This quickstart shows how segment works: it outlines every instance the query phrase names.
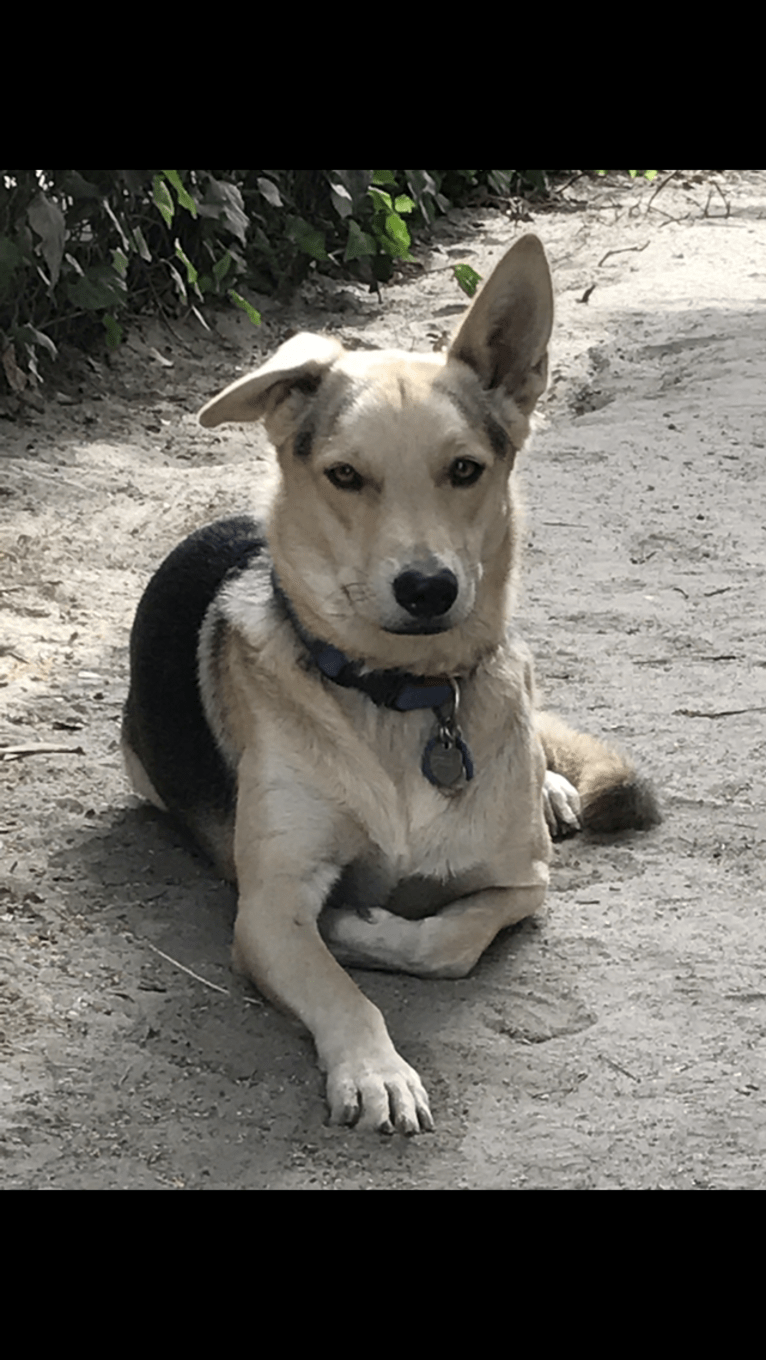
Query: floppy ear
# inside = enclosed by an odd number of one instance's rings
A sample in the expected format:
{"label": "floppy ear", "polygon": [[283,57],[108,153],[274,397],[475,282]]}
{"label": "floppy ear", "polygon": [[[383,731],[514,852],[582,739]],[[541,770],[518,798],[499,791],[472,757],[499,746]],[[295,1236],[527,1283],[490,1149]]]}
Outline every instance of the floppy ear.
{"label": "floppy ear", "polygon": [[547,348],[553,321],[553,297],[550,273],[543,246],[536,236],[526,235],[517,241],[496,267],[477,296],[453,340],[447,357],[460,360],[474,369],[485,389],[503,389],[525,415],[529,415],[547,383]]}
{"label": "floppy ear", "polygon": [[198,414],[200,425],[212,427],[224,422],[245,422],[258,420],[268,415],[295,389],[306,394],[316,391],[326,371],[344,352],[342,345],[335,340],[309,333],[301,333],[288,340],[260,369],[237,380],[205,404]]}

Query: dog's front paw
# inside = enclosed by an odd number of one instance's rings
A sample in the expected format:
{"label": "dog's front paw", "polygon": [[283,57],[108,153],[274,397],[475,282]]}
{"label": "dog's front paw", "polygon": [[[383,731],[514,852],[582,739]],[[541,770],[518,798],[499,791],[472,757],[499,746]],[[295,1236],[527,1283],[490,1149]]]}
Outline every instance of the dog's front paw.
{"label": "dog's front paw", "polygon": [[397,1132],[407,1135],[433,1130],[434,1126],[427,1095],[418,1074],[392,1048],[391,1053],[380,1059],[362,1057],[341,1062],[328,1073],[327,1096],[332,1123],[370,1129],[386,1134]]}
{"label": "dog's front paw", "polygon": [[543,801],[544,813],[551,837],[557,839],[572,835],[581,830],[581,799],[573,785],[563,776],[547,769],[543,786]]}

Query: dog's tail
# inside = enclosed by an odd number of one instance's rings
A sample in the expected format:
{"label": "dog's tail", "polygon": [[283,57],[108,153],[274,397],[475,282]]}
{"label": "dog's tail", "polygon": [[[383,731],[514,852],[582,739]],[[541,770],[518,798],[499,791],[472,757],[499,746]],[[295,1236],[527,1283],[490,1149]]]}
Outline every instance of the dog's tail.
{"label": "dog's tail", "polygon": [[633,764],[622,752],[590,735],[576,732],[555,715],[545,712],[537,712],[536,726],[545,754],[548,768],[562,775],[574,785],[581,797],[583,828],[596,832],[613,832],[630,829],[647,830],[658,824],[662,819],[656,795],[650,781],[638,774]]}

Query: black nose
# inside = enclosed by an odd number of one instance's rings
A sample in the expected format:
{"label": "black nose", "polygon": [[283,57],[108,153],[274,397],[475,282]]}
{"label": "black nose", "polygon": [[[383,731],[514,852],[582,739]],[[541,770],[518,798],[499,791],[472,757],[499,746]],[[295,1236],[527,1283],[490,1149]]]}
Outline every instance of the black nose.
{"label": "black nose", "polygon": [[458,584],[456,576],[448,569],[443,569],[434,574],[427,575],[415,569],[402,572],[393,582],[393,590],[397,603],[415,618],[437,617],[445,614],[452,606],[458,596]]}

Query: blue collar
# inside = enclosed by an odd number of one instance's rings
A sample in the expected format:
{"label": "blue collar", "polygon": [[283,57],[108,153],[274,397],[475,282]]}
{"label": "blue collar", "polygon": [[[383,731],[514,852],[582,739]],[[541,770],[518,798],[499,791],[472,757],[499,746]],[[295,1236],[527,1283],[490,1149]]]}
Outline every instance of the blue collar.
{"label": "blue collar", "polygon": [[310,635],[299,622],[291,604],[278,583],[276,573],[272,571],[272,584],[275,597],[289,619],[302,643],[323,675],[342,687],[357,689],[365,694],[378,706],[400,711],[434,708],[447,704],[453,697],[453,687],[447,676],[424,677],[398,669],[364,671],[361,663],[352,661],[339,649]]}

